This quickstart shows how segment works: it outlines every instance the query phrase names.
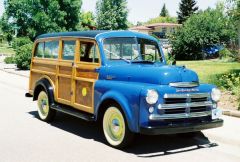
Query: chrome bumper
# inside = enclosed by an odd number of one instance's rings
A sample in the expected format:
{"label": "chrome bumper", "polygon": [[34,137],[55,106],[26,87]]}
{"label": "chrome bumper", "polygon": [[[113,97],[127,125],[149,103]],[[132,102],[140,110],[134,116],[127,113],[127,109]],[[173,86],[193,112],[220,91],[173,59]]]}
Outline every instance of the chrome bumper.
{"label": "chrome bumper", "polygon": [[208,116],[209,116],[213,113],[210,111],[206,111],[204,112],[200,112],[188,113],[172,114],[166,114],[160,115],[156,114],[152,114],[149,116],[149,120],[153,121],[160,120],[173,119],[177,119],[192,118],[201,117]]}

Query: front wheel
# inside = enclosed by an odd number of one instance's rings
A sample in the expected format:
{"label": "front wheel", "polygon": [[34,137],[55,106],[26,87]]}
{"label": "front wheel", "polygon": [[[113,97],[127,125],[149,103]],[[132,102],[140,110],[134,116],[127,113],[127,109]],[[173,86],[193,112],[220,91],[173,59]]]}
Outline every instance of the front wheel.
{"label": "front wheel", "polygon": [[106,139],[109,144],[113,147],[118,148],[122,148],[128,146],[133,141],[134,135],[129,129],[126,122],[123,114],[117,106],[111,106],[105,111],[103,119],[103,131]]}
{"label": "front wheel", "polygon": [[38,114],[41,120],[48,122],[51,122],[54,118],[56,114],[56,111],[50,108],[49,99],[48,100],[48,95],[45,91],[41,91],[38,96],[37,104],[38,106]]}

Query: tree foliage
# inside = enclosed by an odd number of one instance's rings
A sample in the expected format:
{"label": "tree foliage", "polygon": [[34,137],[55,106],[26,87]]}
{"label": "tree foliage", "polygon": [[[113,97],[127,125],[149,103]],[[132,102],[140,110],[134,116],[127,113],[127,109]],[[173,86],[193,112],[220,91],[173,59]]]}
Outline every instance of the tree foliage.
{"label": "tree foliage", "polygon": [[231,38],[233,34],[231,26],[229,26],[228,18],[224,15],[222,6],[219,6],[215,9],[207,9],[206,11],[200,12],[191,16],[185,23],[183,27],[178,30],[171,38],[171,41],[173,45],[172,51],[176,59],[181,60],[195,60],[203,58],[202,49],[208,45],[219,43],[227,43]]}
{"label": "tree foliage", "polygon": [[188,18],[198,10],[198,7],[196,5],[196,1],[194,0],[181,0],[181,1],[179,5],[179,12],[177,12],[178,16],[178,20],[179,24],[183,24]]}
{"label": "tree foliage", "polygon": [[98,29],[103,30],[120,30],[120,29],[124,30],[128,28],[128,24],[127,17],[128,16],[127,1],[125,0],[98,0],[96,6],[96,10],[97,18],[96,16],[97,25]]}
{"label": "tree foliage", "polygon": [[89,12],[82,12],[80,17],[81,21],[78,26],[78,30],[91,30],[91,27],[95,27],[96,25],[94,14],[92,12],[88,11]]}
{"label": "tree foliage", "polygon": [[166,16],[168,17],[160,17],[162,16],[151,19],[150,20],[146,22],[146,24],[161,23],[177,23],[177,18],[176,17],[172,17]]}
{"label": "tree foliage", "polygon": [[79,22],[80,12],[82,1],[80,0],[36,0],[32,1],[28,0],[5,0],[4,2],[6,13],[8,20],[12,20],[19,28],[18,32],[18,36],[27,36],[32,39],[36,36],[40,34],[49,32],[68,31],[76,30],[76,28]]}
{"label": "tree foliage", "polygon": [[160,16],[163,17],[168,17],[169,15],[169,13],[166,7],[166,6],[165,2],[161,10]]}

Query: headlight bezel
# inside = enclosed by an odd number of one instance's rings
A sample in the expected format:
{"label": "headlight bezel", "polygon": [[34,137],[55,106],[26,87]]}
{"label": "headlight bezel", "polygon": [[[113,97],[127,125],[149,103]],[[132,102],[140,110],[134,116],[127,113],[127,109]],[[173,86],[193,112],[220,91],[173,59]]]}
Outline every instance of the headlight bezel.
{"label": "headlight bezel", "polygon": [[221,91],[217,88],[213,88],[211,92],[211,99],[215,102],[219,102],[221,97]]}
{"label": "headlight bezel", "polygon": [[147,103],[151,105],[156,104],[158,102],[159,96],[158,92],[156,90],[152,89],[148,89],[147,91],[146,98],[145,98]]}

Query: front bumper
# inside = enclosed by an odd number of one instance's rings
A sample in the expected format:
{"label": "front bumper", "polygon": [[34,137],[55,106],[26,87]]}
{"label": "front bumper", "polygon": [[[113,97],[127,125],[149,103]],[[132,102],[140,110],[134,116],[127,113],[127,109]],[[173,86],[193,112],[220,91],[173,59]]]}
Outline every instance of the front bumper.
{"label": "front bumper", "polygon": [[152,135],[167,134],[171,134],[184,133],[200,131],[206,129],[215,128],[223,126],[223,120],[221,119],[215,119],[217,120],[207,121],[203,121],[200,123],[185,123],[173,125],[161,126],[151,127],[153,126],[140,127],[140,132],[141,134]]}

